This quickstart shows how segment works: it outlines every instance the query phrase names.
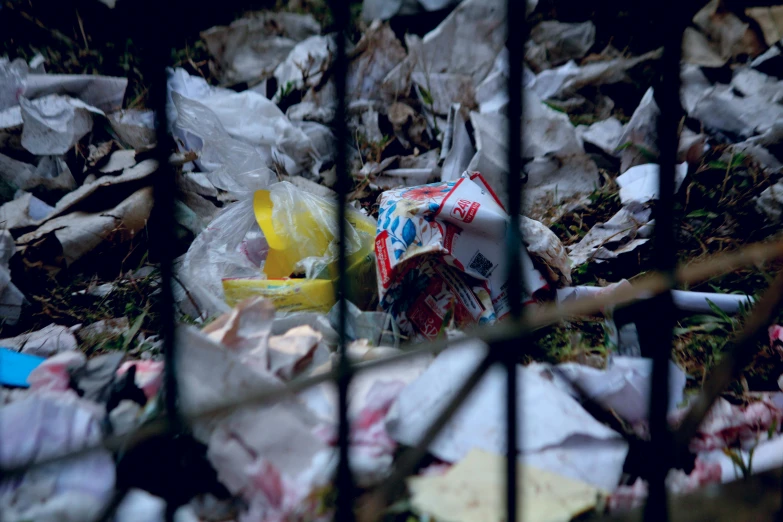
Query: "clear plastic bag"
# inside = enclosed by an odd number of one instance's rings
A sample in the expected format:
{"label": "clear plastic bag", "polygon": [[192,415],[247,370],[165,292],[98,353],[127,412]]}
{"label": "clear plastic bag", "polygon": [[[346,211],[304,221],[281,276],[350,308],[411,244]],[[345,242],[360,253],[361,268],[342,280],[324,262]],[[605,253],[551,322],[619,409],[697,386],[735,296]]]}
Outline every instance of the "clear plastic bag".
{"label": "clear plastic bag", "polygon": [[[287,182],[279,182],[232,205],[222,212],[192,244],[185,257],[182,268],[183,284],[204,315],[210,315],[222,312],[247,297],[262,295],[271,299],[279,312],[312,311],[328,312],[335,302],[334,282],[337,276],[337,211],[333,201],[308,193]],[[354,210],[349,210],[346,243],[348,262],[349,299],[362,309],[369,307],[376,298],[376,288],[373,247],[376,224],[374,220]]]}

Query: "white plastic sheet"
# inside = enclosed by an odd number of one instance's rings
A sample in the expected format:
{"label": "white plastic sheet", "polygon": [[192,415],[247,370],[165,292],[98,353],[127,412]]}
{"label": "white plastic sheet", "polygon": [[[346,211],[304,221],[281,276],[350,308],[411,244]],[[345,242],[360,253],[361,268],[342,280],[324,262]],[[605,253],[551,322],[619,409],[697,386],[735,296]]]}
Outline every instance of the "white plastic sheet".
{"label": "white plastic sheet", "polygon": [[277,162],[282,164],[290,175],[313,169],[317,173],[320,158],[313,143],[304,131],[292,124],[273,102],[253,91],[236,92],[209,86],[204,79],[188,75],[183,69],[169,71],[169,86],[171,101],[167,110],[169,118],[173,118],[175,134],[184,141],[186,148],[201,152],[197,163],[202,170],[214,171],[211,181],[219,188],[233,192],[252,185],[253,190],[267,185],[273,178],[273,173],[267,169]]}

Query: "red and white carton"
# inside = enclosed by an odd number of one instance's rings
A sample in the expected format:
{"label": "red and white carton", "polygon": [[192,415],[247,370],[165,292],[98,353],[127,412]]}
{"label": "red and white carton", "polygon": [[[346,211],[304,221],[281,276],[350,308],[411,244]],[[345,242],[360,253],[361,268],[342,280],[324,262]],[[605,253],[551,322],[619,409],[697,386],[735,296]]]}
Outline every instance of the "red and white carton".
{"label": "red and white carton", "polygon": [[[501,202],[480,174],[466,174],[458,180],[388,191],[382,194],[375,244],[380,303],[382,307],[394,316],[404,334],[417,338],[431,339],[439,336],[452,317],[459,328],[478,323],[490,323],[503,318],[509,311],[507,292],[508,272],[506,246],[509,218]],[[521,254],[527,299],[548,285],[523,249]]]}

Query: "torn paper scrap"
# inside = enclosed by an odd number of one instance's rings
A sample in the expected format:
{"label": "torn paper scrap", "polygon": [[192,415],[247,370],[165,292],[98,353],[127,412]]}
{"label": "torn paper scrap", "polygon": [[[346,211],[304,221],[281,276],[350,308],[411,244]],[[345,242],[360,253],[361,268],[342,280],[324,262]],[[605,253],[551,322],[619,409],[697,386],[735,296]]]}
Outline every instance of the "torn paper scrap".
{"label": "torn paper scrap", "polygon": [[49,357],[58,353],[76,350],[77,346],[77,342],[72,328],[60,325],[51,324],[40,330],[35,331],[23,334],[12,338],[0,339],[0,346],[14,348],[23,353],[45,357]]}
{"label": "torn paper scrap", "polygon": [[398,65],[407,56],[406,51],[388,24],[382,24],[376,21],[363,33],[361,38],[351,53],[352,57],[346,78],[348,98],[352,100],[381,100],[394,101],[383,89],[383,81],[392,69]]}
{"label": "torn paper scrap", "polygon": [[[317,420],[309,410],[293,399],[284,399],[271,405],[248,404],[209,416],[201,415],[193,425],[195,437],[208,445],[207,456],[217,472],[219,480],[234,494],[242,497],[252,513],[259,513],[258,520],[292,511],[300,505],[316,483],[317,473],[324,463],[315,457],[328,449],[328,445],[316,435]],[[177,358],[179,381],[183,411],[190,415],[227,403],[237,403],[259,392],[281,389],[283,383],[269,372],[261,372],[249,367],[227,349],[192,327],[180,328]],[[264,487],[269,480],[274,487]]]}
{"label": "torn paper scrap", "polygon": [[66,153],[84,136],[93,129],[93,114],[103,115],[102,111],[76,99],[58,95],[49,95],[42,98],[31,100],[20,98],[21,114],[24,123],[21,140],[22,146],[31,153],[38,155],[61,155]]}
{"label": "torn paper scrap", "polygon": [[85,366],[87,361],[86,356],[80,351],[66,351],[52,356],[46,359],[36,368],[30,374],[27,380],[31,390],[46,390],[58,392],[64,392],[71,389],[71,374]]}
{"label": "torn paper scrap", "polygon": [[41,262],[55,272],[79,260],[105,242],[117,244],[127,241],[146,226],[153,205],[152,188],[148,187],[136,191],[115,207],[98,213],[74,212],[50,220],[36,230],[22,236],[17,240],[22,256],[32,263]]}
{"label": "torn paper scrap", "polygon": [[[409,478],[407,482],[412,495],[411,503],[415,511],[443,522],[501,522],[507,520],[504,483],[505,457],[475,448],[465,458],[441,475]],[[517,519],[541,522],[560,522],[570,520],[595,508],[603,492],[596,487],[529,465],[518,464]]]}
{"label": "torn paper scrap", "polygon": [[[544,469],[609,490],[618,484],[627,450],[626,443],[613,431],[597,421],[570,396],[557,386],[545,366],[536,364],[525,367],[519,366],[520,399],[519,412],[522,427],[518,442],[522,459]],[[420,377],[404,389],[387,417],[387,430],[394,439],[403,444],[415,446],[433,420],[453,396],[486,353],[484,345],[474,344],[450,348],[440,354]],[[501,368],[491,368],[467,400],[451,419],[428,449],[433,455],[448,462],[459,462],[475,448],[502,454],[505,449],[504,431],[505,402],[497,399],[505,393],[505,371]]]}
{"label": "torn paper scrap", "polygon": [[578,134],[585,143],[589,143],[597,147],[607,154],[614,155],[616,149],[620,143],[620,139],[624,127],[622,123],[614,117],[596,122],[590,125],[579,125],[576,129]]}
{"label": "torn paper scrap", "polygon": [[400,16],[405,15],[409,16],[423,12],[427,12],[443,10],[458,4],[461,0],[364,0],[362,4],[362,18],[368,23],[374,20],[387,20],[395,16]]}
{"label": "torn paper scrap", "polygon": [[279,88],[273,100],[279,101],[284,90],[298,90],[318,84],[323,74],[328,68],[335,51],[335,39],[331,36],[314,35],[296,44],[283,62],[274,69],[274,76],[277,80]]}
{"label": "torn paper scrap", "polygon": [[112,128],[117,135],[121,142],[134,149],[144,149],[154,145],[156,140],[155,121],[155,115],[153,111],[149,110],[140,110],[129,109],[108,114],[107,118]]}
{"label": "torn paper scrap", "polygon": [[[505,43],[505,3],[499,0],[465,0],[451,12],[445,20],[435,29],[429,32],[416,45],[413,39],[405,38],[410,55],[389,74],[385,82],[393,93],[400,77],[405,75],[404,70],[410,72],[463,74],[471,77],[475,84],[480,83],[491,69],[494,59]],[[464,34],[470,34],[471,38],[463,38]]]}
{"label": "torn paper scrap", "polygon": [[680,95],[682,106],[688,114],[692,113],[698,101],[709,91],[712,86],[712,82],[707,79],[700,67],[689,64],[683,64],[681,68],[681,82]]}
{"label": "torn paper scrap", "polygon": [[701,121],[708,130],[724,132],[743,137],[748,137],[766,132],[783,119],[783,105],[768,102],[762,95],[754,95],[743,97],[736,95],[731,87],[727,85],[717,85],[705,93],[694,106],[690,116]]}
{"label": "torn paper scrap", "polygon": [[30,100],[50,95],[65,95],[79,100],[104,112],[111,112],[122,108],[128,82],[128,78],[93,75],[43,74],[28,74],[27,83],[24,93],[24,97]]}
{"label": "torn paper scrap", "polygon": [[737,91],[744,96],[756,96],[771,103],[781,103],[783,100],[783,81],[770,76],[751,68],[743,68],[735,71],[730,85]]}
{"label": "torn paper scrap", "polygon": [[588,261],[594,261],[599,263],[616,258],[620,255],[631,251],[647,242],[652,230],[650,224],[651,210],[638,203],[631,203],[619,211],[605,223],[598,223],[577,243],[568,247],[572,266],[576,267]]}
{"label": "torn paper scrap", "polygon": [[235,20],[228,26],[216,26],[200,33],[217,66],[217,74],[223,84],[231,85],[242,82],[255,83],[272,75],[274,70],[286,57],[297,43],[308,37],[319,34],[321,27],[311,14],[264,11]]}
{"label": "torn paper scrap", "polygon": [[310,14],[275,11],[264,11],[248,14],[243,18],[236,20],[228,27],[215,27],[202,34],[211,52],[222,65],[224,72],[228,64],[228,73],[237,73],[246,77],[242,78],[231,75],[224,77],[224,83],[247,81],[251,84],[271,74],[275,66],[284,60],[290,49],[300,42],[321,32],[321,24]]}
{"label": "torn paper scrap", "polygon": [[783,38],[783,5],[778,5],[767,7],[750,7],[745,10],[745,14],[757,21],[762,30],[767,45],[772,46]]}
{"label": "torn paper scrap", "polygon": [[124,170],[120,175],[107,175],[86,183],[72,192],[62,197],[55,206],[55,211],[46,218],[53,218],[62,216],[67,213],[76,210],[81,210],[94,204],[93,208],[99,208],[107,203],[105,196],[120,186],[127,186],[126,191],[149,184],[148,177],[157,171],[158,163],[155,159],[146,159],[132,167]]}
{"label": "torn paper scrap", "polygon": [[25,300],[24,296],[18,288],[11,282],[11,275],[8,264],[11,258],[16,253],[16,245],[13,237],[8,230],[0,230],[0,324],[5,323],[12,325],[16,324],[20,318],[22,305]]}
{"label": "torn paper scrap", "polygon": [[35,190],[40,196],[42,192],[55,192],[62,195],[76,188],[76,182],[67,165],[62,158],[54,156],[41,156],[37,166],[16,160],[0,153],[0,180],[4,181],[16,189],[27,191]]}
{"label": "torn paper scrap", "polygon": [[[776,433],[783,419],[783,411],[770,400],[762,400],[743,405],[732,404],[723,398],[719,398],[714,404],[700,426],[698,432],[690,442],[689,449],[695,453],[740,446],[744,449],[750,449],[762,438],[767,438],[769,433]],[[681,418],[687,412],[683,411],[677,416]]]}
{"label": "torn paper scrap", "polygon": [[[659,195],[659,172],[660,168],[657,164],[647,163],[649,164],[639,165],[631,168],[616,179],[617,184],[620,186],[620,196],[621,202],[625,205],[632,202],[645,203],[657,199]],[[675,171],[675,192],[679,189],[687,175],[688,168],[688,164],[684,162],[676,166]]]}
{"label": "torn paper scrap", "polygon": [[[606,369],[598,369],[575,363],[564,363],[556,366],[566,378],[565,388],[569,389],[571,383],[584,395],[613,410],[622,418],[632,424],[648,419],[648,414],[652,367],[652,359],[617,356],[612,358]],[[669,370],[669,412],[675,411],[682,402],[687,375],[674,363],[670,361]]]}
{"label": "torn paper scrap", "polygon": [[755,204],[757,209],[768,217],[772,222],[780,222],[783,217],[783,182],[778,182],[763,191],[756,200]]}
{"label": "torn paper scrap", "polygon": [[525,246],[534,263],[535,267],[545,275],[546,280],[552,283],[556,287],[571,284],[571,264],[566,250],[557,236],[547,227],[541,223],[525,216],[520,216],[520,229]]}
{"label": "torn paper scrap", "polygon": [[[99,449],[80,457],[47,464],[19,478],[11,478],[0,483],[0,503],[3,507],[3,515],[9,520],[52,520],[73,521],[94,519],[111,496],[115,482],[115,468],[112,455],[106,449]],[[73,452],[97,444],[101,441],[100,407],[78,398],[74,392],[62,393],[38,393],[30,395],[0,407],[0,438],[3,442],[0,463],[4,468],[31,464],[39,460]]]}
{"label": "torn paper scrap", "polygon": [[46,218],[54,212],[54,208],[48,205],[28,192],[24,192],[20,197],[1,206],[0,207],[0,226],[8,230],[13,230],[31,226]]}
{"label": "torn paper scrap", "polygon": [[450,181],[458,179],[467,168],[472,158],[476,152],[467,129],[466,122],[461,110],[461,106],[457,104],[452,104],[449,109],[447,124],[444,134],[441,157],[444,159],[441,171],[441,181]]}
{"label": "torn paper scrap", "polygon": [[[527,181],[523,192],[525,209],[532,218],[539,219],[554,206],[568,199],[583,196],[597,189],[600,183],[597,166],[584,151],[582,141],[567,116],[547,106],[533,94],[528,93],[524,98],[523,147],[521,154],[523,158],[533,158],[525,166]],[[477,152],[472,159],[467,170],[480,172],[499,193],[505,193],[508,174],[507,121],[505,115],[498,113],[484,113],[470,112],[470,120],[475,132]]]}
{"label": "torn paper scrap", "polygon": [[620,172],[622,173],[635,166],[654,161],[658,156],[657,133],[657,122],[660,111],[655,101],[653,89],[649,88],[645,93],[627,125],[626,125],[617,141],[617,151],[621,159],[621,165]]}
{"label": "torn paper scrap", "polygon": [[694,27],[686,28],[683,40],[683,60],[688,63],[713,68],[723,67],[727,61],[743,55],[755,57],[764,49],[764,45],[750,27],[733,13],[728,10],[722,8],[717,0],[712,0],[693,17]]}
{"label": "torn paper scrap", "polygon": [[166,502],[164,499],[154,496],[142,489],[130,489],[127,494],[116,510],[114,517],[114,522],[161,522],[165,521]]}
{"label": "torn paper scrap", "polygon": [[583,66],[578,66],[573,60],[557,68],[545,70],[538,74],[531,88],[541,99],[547,99],[567,96],[573,94],[578,90],[589,85],[603,85],[616,83],[624,81],[628,78],[627,72],[634,67],[647,61],[659,59],[662,54],[660,49],[632,58],[618,58],[606,61],[589,63]]}
{"label": "torn paper scrap", "polygon": [[582,58],[590,49],[593,45],[595,40],[595,25],[590,21],[579,23],[566,23],[552,20],[542,22],[535,26],[531,31],[525,55],[526,61],[534,66],[537,72],[550,67],[560,65],[570,60]]}

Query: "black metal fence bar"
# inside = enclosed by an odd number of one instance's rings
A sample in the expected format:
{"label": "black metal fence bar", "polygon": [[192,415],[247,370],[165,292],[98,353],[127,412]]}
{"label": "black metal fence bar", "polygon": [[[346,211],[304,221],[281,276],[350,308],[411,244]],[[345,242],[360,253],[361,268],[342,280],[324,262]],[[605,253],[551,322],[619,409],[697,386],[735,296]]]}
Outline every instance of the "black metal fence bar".
{"label": "black metal fence bar", "polygon": [[333,71],[336,95],[336,108],[333,123],[336,147],[337,200],[338,238],[338,271],[337,288],[338,316],[338,351],[339,357],[337,377],[338,401],[338,436],[339,458],[335,484],[337,494],[335,520],[347,522],[354,520],[354,483],[349,458],[350,436],[350,425],[348,409],[348,394],[351,378],[351,367],[348,359],[346,333],[347,308],[346,297],[348,285],[347,276],[346,245],[347,227],[346,216],[347,194],[350,188],[350,176],[347,163],[347,148],[349,140],[346,119],[346,92],[347,70],[346,39],[350,19],[349,4],[344,0],[331,0],[330,7],[335,25],[337,44]]}
{"label": "black metal fence bar", "polygon": [[[526,1],[506,0],[506,38],[509,64],[507,90],[508,95],[507,124],[508,174],[507,183],[507,209],[510,216],[507,235],[508,295],[510,310],[510,321],[517,323],[521,320],[523,277],[520,255],[521,242],[520,227],[520,213],[522,209],[522,163],[521,159],[523,95],[522,83],[525,36],[527,26],[525,14]],[[513,522],[517,520],[517,505],[520,500],[517,495],[518,485],[517,465],[519,421],[518,414],[518,377],[517,373],[519,344],[512,341],[500,345],[507,374],[506,401],[506,521]]]}
{"label": "black metal fence bar", "polygon": [[[685,24],[680,22],[680,12],[675,5],[670,5],[674,10],[662,9],[662,16],[668,17],[669,26],[664,37],[664,48],[661,63],[660,80],[655,87],[660,113],[658,117],[659,181],[658,200],[655,207],[655,218],[653,260],[656,269],[667,276],[673,278],[676,264],[676,244],[674,220],[675,174],[679,136],[678,128],[681,115],[680,94],[680,66],[681,44]],[[643,350],[653,358],[653,367],[650,394],[649,418],[651,442],[651,458],[647,459],[649,492],[645,508],[645,521],[668,521],[669,513],[665,480],[671,464],[671,441],[667,418],[669,398],[669,363],[671,356],[675,315],[674,305],[670,291],[666,291],[648,302],[645,308],[648,316],[639,319],[639,334]]]}

